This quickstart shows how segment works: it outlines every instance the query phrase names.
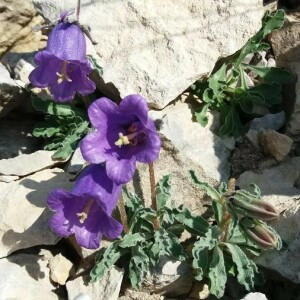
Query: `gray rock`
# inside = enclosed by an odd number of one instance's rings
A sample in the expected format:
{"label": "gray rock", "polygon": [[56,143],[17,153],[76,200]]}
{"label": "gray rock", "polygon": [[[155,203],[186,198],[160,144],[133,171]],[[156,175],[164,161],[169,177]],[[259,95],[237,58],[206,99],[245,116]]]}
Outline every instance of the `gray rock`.
{"label": "gray rock", "polygon": [[8,183],[19,179],[19,176],[14,176],[4,175],[0,175],[0,182],[4,182]]}
{"label": "gray rock", "polygon": [[286,160],[279,165],[262,171],[261,173],[256,173],[248,171],[242,174],[239,178],[237,183],[240,188],[247,188],[250,183],[255,183],[261,188],[263,199],[276,207],[281,214],[279,219],[270,223],[271,226],[275,228],[282,238],[286,246],[281,250],[268,251],[258,258],[254,259],[256,263],[266,268],[277,272],[283,277],[296,283],[300,284],[300,255],[299,251],[300,243],[300,189],[296,187],[295,183],[299,180],[300,157],[295,157]]}
{"label": "gray rock", "polygon": [[9,73],[7,69],[0,63],[0,117],[3,117],[9,113],[9,112],[22,104],[22,100],[24,99],[24,95],[21,87],[11,78]]}
{"label": "gray rock", "polygon": [[171,260],[167,257],[162,257],[157,267],[147,274],[143,283],[143,291],[147,291],[151,293],[158,293],[174,297],[186,294],[189,292],[192,286],[193,279],[193,275],[190,266],[185,262]]}
{"label": "gray rock", "polygon": [[270,129],[276,131],[277,131],[285,125],[286,119],[285,113],[286,112],[282,111],[281,112],[274,114],[268,114],[260,118],[254,118],[250,123],[249,129],[252,130],[256,130],[256,131],[264,129]]}
{"label": "gray rock", "polygon": [[62,188],[69,189],[73,185],[69,181],[70,175],[57,168],[41,171],[17,181],[6,183],[0,183],[0,257],[3,257],[17,250],[32,247],[38,245],[53,245],[60,239],[51,230],[47,224],[52,214],[46,207],[46,199],[49,192],[55,188]]}
{"label": "gray rock", "polygon": [[40,150],[30,154],[23,154],[13,158],[6,159],[0,160],[0,174],[5,175],[11,175],[24,176],[38,171],[46,168],[51,167],[58,163],[58,161],[56,161],[51,158],[55,151],[48,151]]}
{"label": "gray rock", "polygon": [[[134,93],[140,93],[155,107],[162,108],[173,100],[203,74],[211,71],[219,57],[231,54],[242,47],[251,36],[258,31],[261,26],[261,18],[264,11],[261,0],[253,0],[250,5],[247,0],[231,0],[221,1],[209,0],[201,1],[195,0],[189,1],[157,0],[139,1],[135,0],[125,1],[98,1],[86,0],[81,2],[80,23],[89,26],[94,40],[98,42],[95,48],[100,58],[98,62],[104,69],[103,80],[96,83],[107,93],[112,92],[110,88],[112,84],[119,90],[121,97]],[[74,9],[75,5],[73,0],[34,0],[33,2],[37,9],[48,19],[56,19],[62,11]],[[100,18],[98,12],[102,12]]]}
{"label": "gray rock", "polygon": [[78,147],[73,154],[73,155],[66,169],[67,172],[74,174],[78,173],[80,171],[88,164],[83,158],[79,147]]}
{"label": "gray rock", "polygon": [[[86,297],[90,297],[90,299],[94,299],[117,300],[119,295],[119,294],[123,277],[123,271],[114,266],[109,272],[107,272],[101,280],[93,283],[86,284],[87,279],[89,281],[89,276],[83,277],[78,277],[75,279],[66,283],[66,286],[68,294],[68,299],[70,300],[89,299]],[[82,297],[83,294],[85,298],[79,298]]]}
{"label": "gray rock", "polygon": [[253,292],[255,293],[249,293],[243,298],[240,300],[268,300],[266,296],[264,294],[257,292]]}
{"label": "gray rock", "polygon": [[19,299],[26,300],[32,300],[41,298],[45,300],[59,300],[59,296],[52,291],[56,288],[50,283],[49,275],[49,271],[47,267],[48,262],[43,255],[39,254],[38,255],[30,254],[19,254],[15,255],[12,255],[7,258],[0,259],[0,300],[6,300],[10,299],[19,300]]}
{"label": "gray rock", "polygon": [[265,154],[270,155],[276,159],[278,161],[282,161],[289,153],[291,149],[292,143],[293,145],[293,140],[289,137],[285,135],[272,130],[262,130],[258,135],[258,143],[262,149]]}
{"label": "gray rock", "polygon": [[164,135],[181,154],[191,160],[202,168],[206,175],[206,177],[209,177],[217,181],[227,181],[229,177],[228,159],[231,151],[234,147],[234,139],[226,140],[226,141],[211,132],[208,127],[203,127],[196,122],[192,121],[193,116],[191,110],[187,104],[183,103],[179,103],[174,106],[170,106],[161,112],[153,113],[152,116],[160,126],[159,132]]}
{"label": "gray rock", "polygon": [[25,86],[25,85],[29,83],[29,81],[28,77],[31,72],[34,68],[33,60],[34,52],[29,60],[33,62],[28,62],[28,57],[27,60],[26,60],[22,58],[19,60],[14,69],[15,76],[15,80],[16,78],[24,88]]}

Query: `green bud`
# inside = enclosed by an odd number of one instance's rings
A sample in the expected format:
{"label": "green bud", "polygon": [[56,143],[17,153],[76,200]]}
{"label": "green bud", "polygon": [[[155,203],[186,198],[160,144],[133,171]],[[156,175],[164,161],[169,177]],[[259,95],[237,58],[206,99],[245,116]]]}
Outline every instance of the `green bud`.
{"label": "green bud", "polygon": [[275,208],[270,204],[253,196],[253,198],[250,193],[242,191],[237,191],[229,200],[229,207],[233,210],[242,215],[250,217],[256,219],[260,220],[269,221],[276,219],[280,216],[279,215]]}
{"label": "green bud", "polygon": [[246,235],[251,241],[262,249],[266,250],[273,249],[279,249],[279,245],[281,241],[279,241],[280,237],[268,227],[262,223],[254,220],[249,219],[245,219],[241,221],[241,225]]}

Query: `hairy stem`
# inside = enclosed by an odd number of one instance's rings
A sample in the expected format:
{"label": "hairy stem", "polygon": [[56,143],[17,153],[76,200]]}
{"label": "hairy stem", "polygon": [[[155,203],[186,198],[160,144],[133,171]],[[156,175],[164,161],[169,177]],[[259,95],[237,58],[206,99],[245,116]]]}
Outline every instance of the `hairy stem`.
{"label": "hairy stem", "polygon": [[77,22],[79,22],[79,18],[81,5],[81,0],[77,0],[76,16]]}
{"label": "hairy stem", "polygon": [[120,214],[121,220],[124,230],[125,233],[127,234],[129,231],[127,216],[125,208],[125,205],[122,193],[121,195],[118,202],[118,207]]}
{"label": "hairy stem", "polygon": [[[221,223],[220,226],[222,232],[221,241],[226,242],[228,234],[228,228],[231,218],[232,218],[230,213],[229,213],[227,208],[226,205],[226,199],[223,203],[223,218]],[[235,191],[236,179],[234,178],[230,178],[228,182],[228,192],[233,192]]]}
{"label": "hairy stem", "polygon": [[[153,210],[157,212],[156,194],[155,189],[155,179],[154,166],[153,162],[151,162],[147,165],[149,165],[149,172],[150,182],[151,200],[151,206]],[[157,217],[154,220],[154,228],[157,229],[159,228],[159,223]]]}

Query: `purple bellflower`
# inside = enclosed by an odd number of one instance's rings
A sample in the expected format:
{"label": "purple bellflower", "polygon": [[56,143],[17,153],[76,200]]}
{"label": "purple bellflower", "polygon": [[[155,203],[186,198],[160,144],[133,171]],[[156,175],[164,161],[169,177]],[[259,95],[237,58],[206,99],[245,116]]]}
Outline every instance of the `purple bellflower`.
{"label": "purple bellflower", "polygon": [[89,117],[92,124],[97,130],[87,135],[81,142],[81,149],[83,157],[89,162],[96,164],[106,162],[106,171],[109,178],[117,184],[124,184],[131,180],[134,174],[136,167],[136,162],[149,163],[157,159],[159,154],[161,143],[160,139],[155,127],[153,120],[148,117],[148,108],[147,103],[143,97],[139,95],[129,95],[122,100],[119,106],[107,98],[101,98],[93,102],[90,106],[88,110]]}
{"label": "purple bellflower", "polygon": [[59,23],[54,28],[49,35],[46,50],[37,53],[34,59],[34,61],[37,66],[29,75],[29,80],[35,87],[44,88],[49,87],[51,93],[56,101],[61,102],[70,102],[74,98],[76,91],[84,95],[92,93],[95,89],[95,84],[86,76],[91,72],[91,67],[89,61],[86,56],[86,43],[84,35],[78,25],[65,22],[67,14],[63,14]]}
{"label": "purple bellflower", "polygon": [[114,239],[121,235],[123,228],[121,224],[111,217],[112,212],[115,207],[121,192],[121,187],[112,182],[107,176],[105,171],[105,167],[98,165],[90,165],[85,169],[76,182],[71,192],[61,189],[55,189],[49,195],[47,201],[49,208],[55,212],[50,220],[49,224],[52,230],[60,236],[67,237],[74,234],[77,241],[80,246],[90,249],[95,249],[99,247],[102,236],[103,235],[110,239]]}

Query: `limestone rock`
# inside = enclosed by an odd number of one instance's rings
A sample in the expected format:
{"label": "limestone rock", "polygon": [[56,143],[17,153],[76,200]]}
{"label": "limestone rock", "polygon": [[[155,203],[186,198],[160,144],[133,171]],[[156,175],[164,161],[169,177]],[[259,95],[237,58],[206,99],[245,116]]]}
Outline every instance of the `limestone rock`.
{"label": "limestone rock", "polygon": [[37,16],[31,1],[13,0],[0,0],[0,12],[1,10],[0,19],[1,24],[0,33],[0,54],[1,56],[9,51],[13,53],[20,52],[26,53],[38,50],[40,48],[45,46],[45,43],[41,42],[43,38],[41,31],[35,32],[32,31],[32,27],[43,22],[42,17]]}
{"label": "limestone rock", "polygon": [[51,158],[55,151],[50,151],[40,150],[30,154],[23,154],[13,158],[6,159],[0,160],[0,174],[5,175],[11,175],[24,176],[55,165],[58,162]]}
{"label": "limestone rock", "polygon": [[49,192],[55,188],[62,188],[69,189],[73,185],[69,181],[70,175],[57,168],[49,169],[41,171],[17,181],[6,183],[0,183],[0,257],[3,257],[17,250],[32,247],[38,245],[51,245],[56,243],[60,239],[51,230],[47,224],[52,214],[46,207],[46,199]]}
{"label": "limestone rock", "polygon": [[11,78],[9,73],[7,69],[0,63],[0,117],[4,116],[13,109],[21,105],[24,96],[21,87]]}
{"label": "limestone rock", "polygon": [[50,259],[48,267],[49,267],[50,271],[50,278],[55,282],[61,285],[64,285],[69,277],[74,273],[73,265],[72,262],[65,257],[61,254],[59,254]]}
{"label": "limestone rock", "polygon": [[261,188],[263,199],[276,207],[281,214],[279,219],[270,223],[280,235],[286,245],[282,250],[267,251],[260,257],[255,259],[256,263],[279,273],[283,277],[296,283],[300,284],[300,255],[299,251],[300,243],[300,238],[299,234],[300,230],[300,189],[296,187],[296,183],[299,179],[300,157],[295,157],[286,160],[279,165],[262,171],[261,173],[256,173],[248,171],[242,174],[239,178],[237,183],[240,188],[247,188],[251,183],[255,183]]}
{"label": "limestone rock", "polygon": [[262,130],[258,135],[258,143],[261,147],[263,149],[264,153],[270,155],[276,159],[277,161],[281,161],[287,156],[290,151],[291,147],[293,143],[293,140],[289,137],[272,130]]}
{"label": "limestone rock", "polygon": [[8,183],[16,180],[19,179],[19,176],[14,176],[4,175],[0,175],[0,182],[4,182]]}
{"label": "limestone rock", "polygon": [[148,291],[151,293],[157,293],[165,295],[174,297],[182,295],[189,293],[192,286],[193,276],[192,272],[189,265],[185,262],[173,260],[167,257],[162,257],[159,263],[156,268],[150,271],[145,278],[143,285],[143,291]]}
{"label": "limestone rock", "polygon": [[254,293],[249,293],[242,299],[240,300],[268,300],[264,294],[257,292],[252,292]]}
{"label": "limestone rock", "polygon": [[300,42],[299,38],[300,34],[300,29],[299,25],[300,15],[296,13],[294,15],[292,14],[286,16],[285,24],[281,29],[274,31],[271,35],[271,39],[270,39],[274,53],[277,65],[280,66],[285,66],[289,63],[300,62]]}
{"label": "limestone rock", "polygon": [[73,155],[66,169],[67,172],[75,174],[82,170],[88,163],[83,159],[80,148],[78,147],[73,154]]}
{"label": "limestone rock", "polygon": [[152,116],[160,126],[159,132],[165,136],[180,153],[191,160],[202,168],[206,175],[206,177],[209,177],[217,181],[223,181],[228,179],[229,175],[228,159],[231,151],[234,147],[234,139],[224,140],[210,131],[208,127],[203,127],[196,122],[192,122],[193,114],[187,103],[179,103],[160,112],[153,113]]}
{"label": "limestone rock", "polygon": [[[98,62],[104,69],[103,80],[97,83],[107,93],[113,91],[108,87],[113,84],[119,91],[121,97],[134,93],[140,93],[155,107],[162,108],[172,101],[196,80],[202,74],[210,72],[220,56],[231,54],[241,48],[250,37],[260,29],[262,16],[264,11],[261,0],[254,0],[250,2],[246,0],[194,0],[164,1],[156,0],[140,1],[136,0],[124,1],[98,1],[86,0],[81,2],[80,23],[90,26],[93,39],[98,43],[95,47],[100,58]],[[73,0],[33,0],[34,6],[48,19],[52,20],[58,17],[60,12],[76,8]]]}
{"label": "limestone rock", "polygon": [[75,279],[66,283],[66,287],[68,292],[68,299],[73,300],[78,299],[78,296],[82,294],[88,296],[92,299],[117,300],[119,295],[120,290],[123,277],[123,271],[119,270],[117,267],[113,267],[109,272],[107,272],[101,280],[94,283],[90,283],[86,285],[85,281],[90,279],[87,277],[78,277]]}
{"label": "limestone rock", "polygon": [[7,258],[0,259],[0,291],[1,289],[0,299],[5,300],[11,299],[20,300],[18,299],[26,300],[30,300],[42,298],[44,300],[59,300],[59,297],[51,290],[54,290],[54,286],[50,283],[49,276],[49,271],[47,267],[47,260],[44,260],[43,255],[25,254],[19,254],[15,255],[12,255]]}
{"label": "limestone rock", "polygon": [[131,289],[127,289],[125,292],[125,294],[120,297],[119,296],[119,300],[142,300],[140,299],[147,300],[161,300],[164,298],[159,295],[154,294],[150,295],[150,294],[145,292]]}
{"label": "limestone rock", "polygon": [[208,284],[202,282],[196,281],[195,281],[193,285],[192,289],[189,295],[192,299],[206,299],[209,297],[210,293]]}

